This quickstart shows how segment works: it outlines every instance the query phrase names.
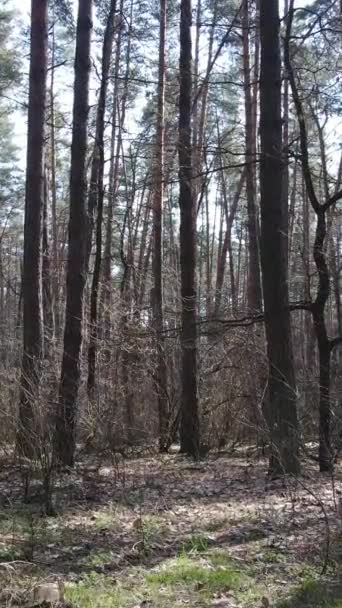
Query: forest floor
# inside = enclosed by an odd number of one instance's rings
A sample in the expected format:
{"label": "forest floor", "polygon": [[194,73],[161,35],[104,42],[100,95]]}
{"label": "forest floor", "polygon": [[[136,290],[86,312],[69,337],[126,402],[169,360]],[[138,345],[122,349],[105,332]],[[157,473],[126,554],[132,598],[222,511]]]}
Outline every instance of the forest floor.
{"label": "forest floor", "polygon": [[56,517],[42,517],[37,481],[31,491],[31,501],[23,505],[20,469],[12,465],[1,464],[0,474],[0,606],[37,606],[42,596],[36,593],[36,588],[56,590],[64,600],[58,605],[76,608],[171,608],[192,607],[233,608],[242,607],[277,608],[342,607],[342,468],[337,469],[334,479],[318,474],[314,464],[306,464],[301,479],[269,482],[266,478],[266,461],[237,456],[215,455],[197,464],[179,455],[154,456],[126,459],[119,458],[94,464],[94,457],[79,462],[74,472],[64,476],[56,482],[55,499],[57,513]]}

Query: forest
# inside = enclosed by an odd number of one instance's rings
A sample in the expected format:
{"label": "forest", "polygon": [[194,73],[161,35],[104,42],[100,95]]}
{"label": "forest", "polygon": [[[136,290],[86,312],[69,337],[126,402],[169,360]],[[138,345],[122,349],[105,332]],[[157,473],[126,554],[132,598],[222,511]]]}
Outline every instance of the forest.
{"label": "forest", "polygon": [[74,0],[2,0],[0,14],[0,607],[116,608],[342,608],[342,2],[338,0],[195,0]]}

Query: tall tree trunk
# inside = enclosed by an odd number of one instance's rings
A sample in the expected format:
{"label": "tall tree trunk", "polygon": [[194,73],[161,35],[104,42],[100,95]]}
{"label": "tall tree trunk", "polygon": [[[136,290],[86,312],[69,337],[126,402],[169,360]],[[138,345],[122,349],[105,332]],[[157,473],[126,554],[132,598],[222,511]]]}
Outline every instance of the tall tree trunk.
{"label": "tall tree trunk", "polygon": [[[283,94],[282,98],[283,104],[283,141],[282,143],[284,159],[283,170],[282,193],[283,207],[283,216],[284,220],[283,233],[285,253],[286,263],[286,268],[288,273],[289,249],[289,158],[288,160],[289,146],[289,84],[285,68],[283,78]],[[288,0],[285,0],[284,5],[284,14],[285,20],[288,13]]]}
{"label": "tall tree trunk", "polygon": [[102,55],[102,65],[101,84],[97,109],[95,143],[92,162],[90,190],[88,202],[88,257],[90,253],[92,244],[92,236],[95,213],[97,208],[96,244],[94,270],[91,290],[90,313],[90,333],[88,351],[88,377],[87,384],[88,396],[92,398],[95,387],[98,332],[98,302],[102,256],[102,233],[104,186],[104,141],[106,100],[108,85],[108,80],[114,37],[114,18],[116,7],[116,0],[112,0],[109,11],[104,37]]}
{"label": "tall tree trunk", "polygon": [[[193,90],[195,97],[198,91],[199,67],[200,44],[201,32],[202,4],[202,0],[197,0],[196,13],[196,23],[195,46],[194,68],[193,71]],[[193,149],[196,149],[198,137],[198,113],[199,107],[198,103],[195,103],[193,109],[192,116],[193,120],[192,124],[193,126],[192,133]]]}
{"label": "tall tree trunk", "polygon": [[154,188],[153,215],[153,240],[154,244],[152,265],[153,273],[153,324],[156,337],[156,351],[157,356],[156,369],[156,384],[159,419],[159,443],[160,451],[166,451],[168,444],[168,417],[167,374],[163,334],[163,304],[162,265],[163,258],[162,249],[162,217],[164,186],[163,180],[164,170],[164,139],[165,127],[164,123],[165,73],[165,47],[166,25],[166,0],[160,0],[159,54],[158,81],[157,117],[156,132],[156,145],[154,163],[154,176],[153,180]]}
{"label": "tall tree trunk", "polygon": [[290,271],[291,267],[291,258],[293,246],[293,240],[295,220],[296,205],[297,185],[298,163],[296,158],[294,164],[292,180],[292,189],[290,197],[290,201],[288,213],[288,274],[289,292],[291,296],[291,282],[292,276]]}
{"label": "tall tree trunk", "polygon": [[70,183],[70,208],[66,289],[66,309],[64,339],[64,346],[59,394],[59,400],[54,440],[55,456],[60,463],[66,466],[73,466],[76,443],[76,409],[80,375],[80,353],[83,334],[83,300],[87,266],[87,252],[86,177],[87,131],[89,103],[90,56],[92,21],[92,0],[79,0],[76,41],[75,73]]}
{"label": "tall tree trunk", "polygon": [[278,0],[261,0],[260,5],[261,68],[260,87],[260,131],[261,153],[260,176],[261,200],[261,251],[267,348],[269,367],[269,402],[267,419],[270,429],[272,447],[269,466],[270,474],[298,473],[300,466],[298,455],[298,425],[296,403],[296,391],[292,347],[286,264],[283,234],[284,218],[282,198],[282,179],[283,173],[282,150],[281,87],[281,74],[279,36],[279,9]]}
{"label": "tall tree trunk", "polygon": [[97,206],[99,195],[99,180],[103,174],[104,168],[104,138],[105,120],[106,98],[108,86],[108,81],[111,59],[115,28],[114,25],[114,17],[116,6],[116,0],[112,0],[109,11],[104,36],[102,52],[101,81],[99,96],[97,107],[95,131],[95,138],[91,169],[88,203],[88,230],[87,263],[88,265],[92,246],[92,242]]}
{"label": "tall tree trunk", "polygon": [[56,174],[56,147],[55,124],[55,32],[55,3],[53,3],[52,28],[52,36],[51,69],[49,99],[50,103],[50,176],[51,202],[52,240],[52,263],[51,284],[53,305],[54,327],[57,337],[60,335],[60,327],[61,323],[60,319],[59,296],[59,271],[58,240],[57,217],[57,197]]}
{"label": "tall tree trunk", "polygon": [[[199,198],[205,184],[206,176],[201,176],[204,153],[204,146],[209,87],[210,68],[212,61],[213,48],[216,24],[217,6],[217,0],[214,0],[212,23],[210,30],[208,46],[208,55],[206,73],[206,77],[201,87],[200,94],[196,94],[200,91],[195,89],[195,101],[192,109],[193,115],[193,179],[192,183],[193,187],[194,204],[197,208],[199,202]],[[198,23],[197,27],[196,46],[195,51],[196,55],[195,60],[195,67],[197,72],[195,75],[195,86],[198,87],[198,59],[197,55],[200,36],[200,24]],[[200,6],[196,7],[201,10]]]}
{"label": "tall tree trunk", "polygon": [[[246,172],[244,170],[240,176],[230,209],[229,208],[227,190],[223,170],[221,167],[221,178],[223,198],[223,203],[225,214],[226,226],[226,230],[222,245],[221,254],[218,258],[217,267],[216,279],[215,298],[214,317],[218,316],[220,312],[223,288],[227,254],[231,246],[231,236],[233,224],[246,176]],[[230,267],[232,299],[235,294],[235,281],[231,282],[235,275]],[[234,300],[233,311],[236,308]],[[232,262],[232,257],[230,254],[230,262]]]}
{"label": "tall tree trunk", "polygon": [[31,40],[29,86],[28,123],[26,185],[24,238],[24,256],[22,280],[23,288],[24,338],[19,415],[19,425],[17,439],[18,447],[22,455],[29,457],[34,454],[34,405],[38,397],[43,349],[42,292],[42,217],[44,201],[44,148],[48,54],[47,53],[48,27],[47,0],[31,0]]}
{"label": "tall tree trunk", "polygon": [[[111,297],[112,285],[111,281],[112,275],[112,251],[113,229],[113,218],[116,196],[119,172],[120,160],[120,140],[118,133],[120,128],[120,117],[118,96],[119,92],[119,76],[121,52],[122,34],[124,28],[123,21],[123,0],[120,1],[118,20],[116,29],[117,33],[115,55],[113,97],[112,127],[111,138],[111,154],[109,178],[109,185],[107,215],[105,233],[103,268],[103,283],[101,295],[101,306],[103,313],[104,338],[106,342],[109,342],[111,330]],[[125,80],[124,91],[121,104],[121,120],[124,122],[127,92],[127,77]],[[110,349],[106,347],[105,351],[107,362],[110,358]]]}
{"label": "tall tree trunk", "polygon": [[262,299],[259,258],[259,249],[257,219],[255,182],[255,165],[256,161],[254,136],[256,131],[253,127],[253,104],[250,71],[249,28],[249,0],[243,0],[242,11],[243,43],[243,64],[244,80],[245,102],[245,137],[246,171],[246,183],[248,226],[248,235],[249,239],[248,244],[249,261],[248,272],[248,307],[250,311],[261,311],[262,307]]}
{"label": "tall tree trunk", "polygon": [[181,343],[182,353],[182,365],[181,382],[182,386],[181,417],[181,451],[198,459],[199,451],[199,422],[197,388],[197,340],[196,317],[196,295],[195,276],[196,254],[196,205],[193,197],[192,176],[191,117],[192,73],[191,42],[191,0],[181,0],[180,15],[180,83],[179,106],[179,139],[178,143],[179,165],[179,183],[180,191],[179,196],[180,216],[180,255],[181,277],[182,317]]}
{"label": "tall tree trunk", "polygon": [[54,335],[54,315],[52,297],[51,266],[48,227],[48,174],[45,167],[44,192],[43,215],[42,238],[42,296],[43,318],[43,322],[45,335],[45,339],[51,339]]}
{"label": "tall tree trunk", "polygon": [[318,286],[315,300],[311,306],[312,314],[318,346],[319,360],[320,393],[319,402],[319,463],[321,472],[331,471],[333,467],[331,440],[331,408],[330,389],[331,379],[330,375],[331,361],[331,355],[333,348],[342,342],[342,335],[330,340],[326,328],[325,311],[330,295],[330,275],[326,255],[327,219],[333,207],[342,197],[342,191],[336,191],[331,196],[329,192],[323,137],[318,123],[318,130],[319,141],[321,149],[324,187],[324,204],[320,203],[315,187],[310,167],[307,129],[303,105],[298,91],[297,84],[291,58],[290,45],[292,26],[294,15],[294,0],[290,1],[285,40],[284,57],[299,127],[302,168],[309,200],[317,219],[315,239],[313,249],[313,255],[318,274]]}
{"label": "tall tree trunk", "polygon": [[339,232],[336,237],[336,244],[334,238],[331,239],[331,263],[333,278],[332,276],[335,301],[337,322],[337,326],[339,335],[342,335],[342,314],[341,295],[340,278],[342,266],[341,261],[341,226],[338,228]]}

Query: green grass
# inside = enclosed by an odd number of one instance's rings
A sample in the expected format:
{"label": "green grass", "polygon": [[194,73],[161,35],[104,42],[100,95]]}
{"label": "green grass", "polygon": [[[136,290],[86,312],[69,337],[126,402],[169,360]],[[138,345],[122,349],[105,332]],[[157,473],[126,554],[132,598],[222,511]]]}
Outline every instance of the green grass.
{"label": "green grass", "polygon": [[66,598],[73,608],[129,608],[135,605],[139,605],[144,600],[150,601],[159,608],[166,608],[179,606],[210,606],[213,596],[218,593],[224,593],[232,591],[242,592],[248,581],[247,577],[236,570],[231,559],[221,551],[203,559],[199,555],[195,557],[183,554],[174,558],[164,561],[161,565],[150,571],[140,568],[134,568],[116,580],[94,572],[84,578],[80,583],[66,586]]}
{"label": "green grass", "polygon": [[170,587],[181,585],[193,586],[198,589],[200,588],[212,593],[229,588],[237,588],[241,580],[241,575],[238,571],[233,569],[231,564],[225,566],[219,565],[214,567],[210,560],[203,560],[199,561],[191,559],[184,554],[175,559],[164,563],[160,569],[150,573],[146,576],[146,580],[150,585]]}
{"label": "green grass", "polygon": [[73,608],[124,608],[129,605],[133,598],[132,594],[114,583],[116,581],[109,581],[105,576],[92,573],[77,584],[67,585],[65,591],[65,599],[71,604]]}
{"label": "green grass", "polygon": [[96,528],[101,529],[117,529],[119,526],[119,524],[114,511],[110,509],[104,511],[100,511],[94,514],[94,524]]}
{"label": "green grass", "polygon": [[42,518],[35,509],[25,505],[22,509],[0,511],[0,561],[9,561],[17,559],[27,559],[30,561],[34,561],[37,552],[45,551],[47,547],[60,544],[64,547],[74,544],[73,535],[73,530],[64,523],[62,518],[50,518],[46,517]]}
{"label": "green grass", "polygon": [[101,551],[97,552],[92,552],[88,559],[86,560],[86,564],[93,567],[101,566],[108,563],[112,562],[114,557],[114,553],[111,551]]}
{"label": "green grass", "polygon": [[209,546],[209,542],[208,538],[203,535],[194,535],[186,540],[182,547],[182,553],[199,553],[206,552]]}
{"label": "green grass", "polygon": [[342,583],[330,582],[325,581],[318,578],[308,578],[302,582],[302,584],[294,588],[293,590],[286,599],[277,604],[277,608],[342,608]]}
{"label": "green grass", "polygon": [[135,532],[137,540],[136,547],[142,555],[146,556],[149,554],[156,544],[160,544],[163,539],[164,539],[167,532],[167,528],[163,519],[154,515],[145,515],[137,520]]}
{"label": "green grass", "polygon": [[286,563],[287,559],[287,555],[282,552],[275,549],[264,550],[262,557],[262,561],[268,564],[277,564]]}

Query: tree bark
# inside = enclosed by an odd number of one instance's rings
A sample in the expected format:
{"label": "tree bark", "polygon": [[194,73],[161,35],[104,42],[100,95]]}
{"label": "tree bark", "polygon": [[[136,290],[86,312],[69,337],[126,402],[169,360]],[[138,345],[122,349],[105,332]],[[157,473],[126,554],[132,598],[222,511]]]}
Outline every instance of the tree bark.
{"label": "tree bark", "polygon": [[181,219],[180,224],[180,256],[181,278],[182,318],[181,340],[182,360],[181,383],[182,387],[181,416],[181,451],[195,458],[199,457],[199,423],[197,389],[197,341],[196,318],[196,292],[195,277],[196,255],[196,207],[193,195],[192,172],[191,119],[192,74],[191,41],[191,0],[181,0],[180,15],[180,64],[179,125],[178,153],[179,157],[179,202]]}
{"label": "tree bark", "polygon": [[45,168],[44,191],[43,216],[42,237],[42,297],[43,319],[43,323],[46,341],[54,337],[54,314],[52,296],[51,267],[48,227],[48,177],[46,168]]}
{"label": "tree bark", "polygon": [[252,312],[260,312],[262,309],[262,298],[259,257],[259,247],[256,204],[256,193],[255,188],[256,182],[254,177],[256,160],[254,138],[255,129],[253,127],[253,104],[250,74],[249,28],[249,4],[248,0],[243,0],[242,13],[243,41],[243,62],[245,105],[245,145],[246,167],[246,184],[247,204],[248,226],[248,235],[249,239],[248,244],[249,261],[248,270],[248,309]]}
{"label": "tree bark", "polygon": [[[223,288],[227,254],[231,246],[231,234],[234,220],[246,176],[246,171],[242,172],[238,182],[236,190],[230,210],[228,204],[228,199],[223,169],[221,169],[221,177],[223,197],[223,202],[225,214],[226,228],[221,251],[221,255],[218,257],[216,279],[215,298],[214,317],[218,316],[220,312]],[[234,273],[230,272],[231,282],[232,300],[235,300],[234,294],[235,290],[235,281],[232,282]],[[232,309],[235,310],[235,301]],[[232,261],[232,257],[230,254],[230,261]]]}
{"label": "tree bark", "polygon": [[27,155],[24,242],[24,256],[22,277],[24,325],[24,336],[19,413],[19,425],[17,437],[18,449],[23,456],[31,457],[35,452],[34,415],[34,407],[39,394],[39,390],[43,349],[42,286],[42,217],[44,202],[44,148],[46,105],[47,74],[48,52],[47,54],[48,25],[47,0],[31,0],[31,40],[29,86]]}
{"label": "tree bark", "polygon": [[55,29],[55,2],[53,8],[52,36],[51,67],[50,88],[49,92],[50,110],[50,178],[51,200],[52,242],[52,254],[51,259],[52,265],[51,282],[53,306],[54,324],[55,335],[60,336],[61,323],[60,316],[60,305],[59,286],[60,280],[59,276],[60,270],[59,266],[58,243],[57,210],[57,195],[56,172],[56,146],[55,123]]}
{"label": "tree bark", "polygon": [[163,258],[162,247],[162,220],[164,185],[163,181],[164,171],[164,140],[165,126],[164,122],[165,74],[165,47],[166,25],[166,0],[160,0],[159,50],[158,83],[156,137],[156,143],[154,163],[154,176],[153,180],[154,188],[153,215],[153,257],[152,261],[153,279],[153,323],[156,340],[156,385],[159,421],[159,446],[161,453],[167,450],[169,441],[168,434],[169,417],[167,387],[167,372],[163,334],[163,300],[162,267]]}
{"label": "tree bark", "polygon": [[[103,319],[104,337],[106,344],[110,341],[111,327],[111,323],[112,261],[113,217],[116,198],[120,160],[120,139],[118,135],[120,128],[120,117],[118,97],[119,89],[119,76],[121,52],[122,34],[124,28],[122,12],[123,12],[123,0],[120,0],[119,14],[116,28],[117,32],[115,54],[113,98],[112,126],[111,139],[111,154],[109,178],[109,185],[107,214],[105,234],[103,270],[103,283],[101,297],[101,306],[103,313]],[[127,92],[127,79],[125,79],[125,84],[121,104],[121,121],[124,121]],[[107,362],[110,360],[110,350],[106,345],[105,353]]]}
{"label": "tree bark", "polygon": [[292,65],[290,49],[290,42],[294,12],[294,0],[290,0],[286,31],[284,51],[284,57],[299,127],[301,158],[303,174],[310,203],[316,215],[317,223],[313,251],[313,255],[318,274],[318,286],[315,300],[311,306],[314,326],[318,345],[319,359],[320,394],[319,399],[319,464],[321,472],[331,472],[333,468],[333,461],[331,443],[331,418],[330,379],[331,354],[334,347],[342,341],[342,335],[334,339],[329,339],[325,319],[325,311],[330,295],[330,275],[326,255],[327,217],[329,212],[338,200],[342,199],[342,191],[336,190],[331,196],[329,192],[324,145],[320,128],[318,131],[321,147],[324,184],[324,204],[320,203],[315,187],[313,177],[310,166],[307,127],[302,102],[298,90],[294,70]]}
{"label": "tree bark", "polygon": [[282,149],[281,90],[281,72],[279,38],[279,9],[278,0],[261,0],[260,7],[261,70],[260,81],[260,135],[261,151],[260,174],[261,204],[261,251],[267,347],[269,366],[269,405],[267,409],[267,417],[271,438],[271,452],[269,466],[269,474],[276,475],[286,473],[298,474],[300,467],[298,456],[298,425],[296,403],[296,391],[292,347],[288,291],[285,253],[283,243],[284,212],[282,198],[282,182],[283,172]]}
{"label": "tree bark", "polygon": [[106,100],[108,85],[108,79],[115,31],[114,18],[116,7],[116,0],[112,0],[109,11],[104,37],[102,55],[102,65],[101,84],[97,110],[95,144],[93,154],[90,189],[88,204],[88,259],[91,251],[94,219],[97,209],[96,242],[95,258],[90,303],[90,331],[88,351],[88,376],[87,383],[88,397],[92,398],[95,389],[96,379],[96,368],[98,333],[98,304],[102,257],[102,233],[104,186],[104,141]]}
{"label": "tree bark", "polygon": [[59,400],[54,440],[55,458],[64,466],[73,466],[76,446],[76,429],[77,401],[80,378],[80,355],[83,333],[83,300],[87,266],[87,249],[86,176],[87,133],[89,102],[90,54],[92,23],[92,0],[79,0],[76,41],[75,73],[70,183],[70,208],[66,289],[66,309],[64,339],[64,346],[59,394]]}
{"label": "tree bark", "polygon": [[[284,158],[282,189],[283,211],[284,222],[283,231],[286,264],[286,268],[288,273],[289,247],[289,161],[288,157],[289,139],[289,85],[286,70],[284,68],[283,81],[283,94],[282,98],[283,104],[283,143],[282,143]],[[285,20],[288,13],[288,0],[285,0],[284,5],[284,14]]]}

